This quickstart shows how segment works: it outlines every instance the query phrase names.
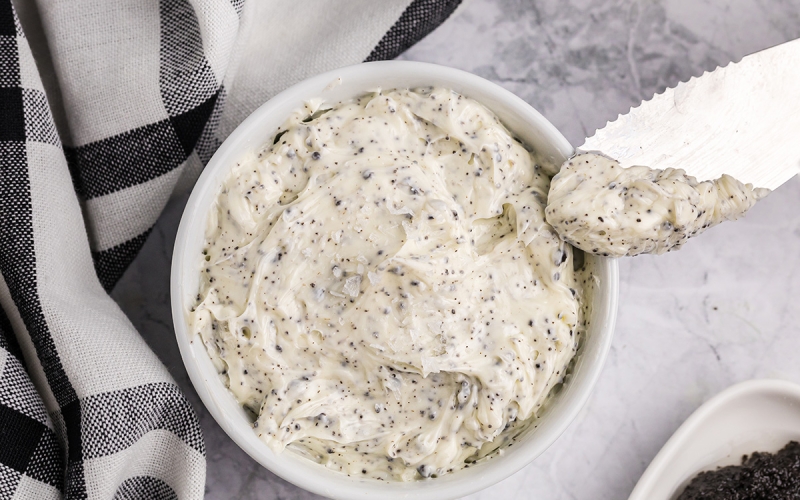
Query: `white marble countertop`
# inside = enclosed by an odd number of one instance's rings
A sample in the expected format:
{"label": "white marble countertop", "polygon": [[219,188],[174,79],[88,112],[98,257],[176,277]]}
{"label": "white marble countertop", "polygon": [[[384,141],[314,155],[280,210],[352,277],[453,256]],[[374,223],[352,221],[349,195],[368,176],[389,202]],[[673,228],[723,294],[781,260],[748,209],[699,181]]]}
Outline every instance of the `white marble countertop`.
{"label": "white marble countertop", "polygon": [[[752,378],[775,377],[800,382],[800,191],[800,178],[795,178],[758,204],[744,220],[715,227],[677,253],[620,260],[620,310],[612,349],[595,391],[578,418],[547,452],[509,479],[469,499],[626,499],[644,469],[677,427],[703,402],[732,383]],[[406,53],[402,58],[440,63],[470,71],[501,84],[529,102],[559,128],[574,145],[582,144],[584,137],[655,92],[760,49],[800,37],[800,0],[495,0],[468,0],[444,26]],[[136,261],[112,294],[172,373],[196,408],[205,434],[208,456],[207,499],[307,499],[318,498],[272,475],[242,452],[219,428],[202,405],[188,380],[175,343],[169,307],[169,266],[174,237],[184,200],[171,202]]]}

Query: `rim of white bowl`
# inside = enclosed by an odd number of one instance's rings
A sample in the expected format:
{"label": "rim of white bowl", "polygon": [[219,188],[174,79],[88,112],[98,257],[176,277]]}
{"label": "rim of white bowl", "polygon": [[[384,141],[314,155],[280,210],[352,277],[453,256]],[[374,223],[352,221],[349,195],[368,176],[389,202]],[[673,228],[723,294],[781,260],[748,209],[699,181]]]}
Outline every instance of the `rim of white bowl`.
{"label": "rim of white bowl", "polygon": [[[385,83],[384,88],[431,85],[442,85],[471,96],[495,112],[497,108],[513,109],[513,113],[500,119],[510,130],[521,136],[531,133],[534,142],[543,141],[536,150],[542,161],[563,161],[575,150],[554,126],[523,100],[505,89],[476,75],[452,68],[427,63],[404,61],[384,61],[355,65],[327,72],[307,79],[280,93],[258,108],[234,130],[218,149],[196,182],[183,213],[175,241],[171,271],[171,305],[176,337],[183,362],[195,389],[211,415],[233,441],[255,460],[278,476],[311,492],[335,498],[370,498],[379,494],[386,500],[412,497],[416,500],[454,498],[478,491],[507,478],[527,465],[547,449],[567,428],[587,401],[604,365],[612,340],[618,304],[618,267],[615,259],[594,258],[595,274],[603,276],[605,282],[598,285],[598,296],[592,303],[594,324],[578,355],[574,372],[533,430],[517,443],[518,447],[468,469],[459,470],[437,479],[404,483],[361,479],[333,471],[291,452],[275,454],[244,421],[244,413],[216,372],[202,342],[192,342],[186,319],[188,298],[198,293],[186,284],[187,275],[198,274],[200,247],[191,248],[190,235],[204,234],[211,196],[215,196],[227,169],[248,150],[264,144],[291,112],[309,99],[335,92],[337,82],[352,83],[362,93]],[[402,80],[421,82],[404,85],[394,83]],[[264,127],[265,122],[276,122],[274,127]],[[525,134],[519,134],[520,127],[529,127]],[[194,256],[198,264],[188,267]]]}

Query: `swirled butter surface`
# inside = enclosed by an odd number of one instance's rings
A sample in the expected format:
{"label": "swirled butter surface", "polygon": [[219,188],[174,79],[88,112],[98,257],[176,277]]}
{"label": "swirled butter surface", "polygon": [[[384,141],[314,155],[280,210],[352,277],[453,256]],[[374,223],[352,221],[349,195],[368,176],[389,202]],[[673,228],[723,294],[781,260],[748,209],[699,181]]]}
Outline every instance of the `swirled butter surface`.
{"label": "swirled butter surface", "polygon": [[552,179],[546,211],[546,219],[566,241],[583,250],[597,255],[619,257],[650,253],[659,254],[678,249],[690,238],[721,222],[739,219],[760,199],[768,194],[769,190],[742,183],[729,175],[710,181],[699,182],[680,169],[657,170],[644,166],[621,167],[617,161],[599,154],[586,153],[573,156]]}
{"label": "swirled butter surface", "polygon": [[563,378],[585,326],[581,306],[586,286],[573,269],[573,249],[561,240],[543,217],[550,178],[489,110],[478,103],[444,88],[380,91],[331,105],[312,103],[292,115],[265,149],[232,166],[209,217],[198,298],[189,319],[236,398],[254,415],[253,431],[277,451],[289,449],[346,474],[389,480],[435,477],[465,466],[511,443],[526,423],[534,420],[550,392]]}

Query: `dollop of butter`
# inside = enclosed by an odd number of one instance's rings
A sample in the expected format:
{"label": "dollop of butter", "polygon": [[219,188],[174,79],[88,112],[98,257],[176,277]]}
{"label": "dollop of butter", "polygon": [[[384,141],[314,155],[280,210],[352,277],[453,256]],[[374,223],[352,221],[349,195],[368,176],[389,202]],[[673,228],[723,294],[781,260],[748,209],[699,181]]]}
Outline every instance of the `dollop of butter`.
{"label": "dollop of butter", "polygon": [[739,219],[760,199],[768,194],[769,190],[742,183],[727,174],[715,180],[699,182],[680,169],[658,170],[643,166],[621,167],[617,161],[599,154],[583,153],[569,159],[551,181],[545,218],[564,240],[588,253],[613,257],[631,256],[647,253],[659,254],[678,249],[690,238],[721,222]]}

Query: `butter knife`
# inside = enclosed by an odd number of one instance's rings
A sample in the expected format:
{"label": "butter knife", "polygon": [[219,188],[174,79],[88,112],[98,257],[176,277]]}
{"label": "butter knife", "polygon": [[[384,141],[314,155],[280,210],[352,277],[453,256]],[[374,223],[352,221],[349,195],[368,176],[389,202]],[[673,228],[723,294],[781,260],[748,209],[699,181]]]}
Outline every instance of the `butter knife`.
{"label": "butter knife", "polygon": [[598,130],[578,148],[579,152],[599,152],[619,161],[622,167],[641,165],[659,169],[680,168],[702,181],[728,174],[743,182],[773,190],[800,172],[800,38],[744,57],[740,62],[721,67],[667,89]]}

